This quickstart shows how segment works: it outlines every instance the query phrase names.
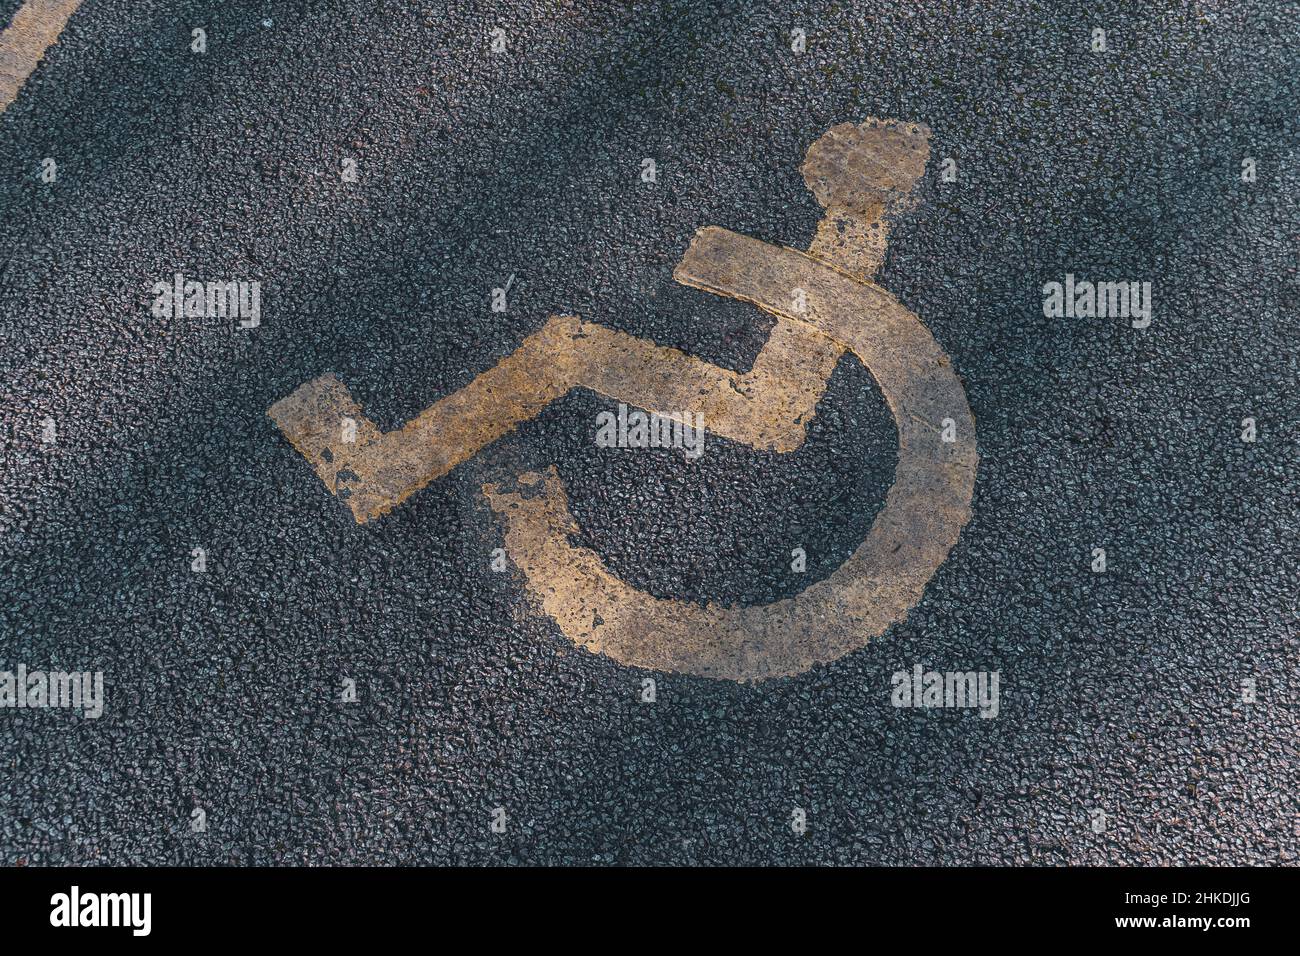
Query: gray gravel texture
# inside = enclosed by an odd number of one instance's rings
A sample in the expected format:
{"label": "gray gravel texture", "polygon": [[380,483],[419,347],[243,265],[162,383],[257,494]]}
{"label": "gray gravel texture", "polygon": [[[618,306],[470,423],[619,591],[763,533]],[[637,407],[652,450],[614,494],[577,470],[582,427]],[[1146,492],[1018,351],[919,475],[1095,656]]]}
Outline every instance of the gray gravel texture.
{"label": "gray gravel texture", "polygon": [[[108,703],[99,721],[60,711],[0,711],[0,863],[1296,864],[1300,847],[1297,737],[1300,425],[1296,252],[1299,13],[1292,3],[737,4],[201,2],[88,0],[0,124],[0,667],[103,669]],[[547,617],[528,611],[521,576],[488,569],[502,533],[476,489],[486,479],[556,463],[587,543],[630,583],[665,597],[763,604],[830,573],[860,543],[892,480],[897,434],[869,373],[845,359],[799,453],[769,456],[712,436],[701,461],[596,448],[594,418],[609,402],[576,392],[376,523],[359,527],[264,416],[270,404],[325,370],[336,371],[379,424],[391,428],[493,364],[554,313],[574,313],[734,368],[748,368],[771,325],[756,309],[676,286],[670,274],[696,228],[711,224],[805,248],[821,212],[797,172],[807,146],[833,124],[872,116],[924,121],[935,133],[920,209],[893,235],[881,282],[927,323],[967,385],[982,457],[971,524],[908,620],[862,650],[799,677],[750,686],[638,671],[574,648]],[[174,274],[262,281],[262,327],[150,316],[149,285]],[[1154,323],[1043,318],[1041,285],[1064,276],[1154,281]],[[1001,673],[1001,715],[891,707],[890,674],[914,666]],[[489,291],[515,273],[508,313],[490,312]],[[340,157],[359,159],[360,183],[340,183]],[[490,55],[488,30],[507,29],[509,53]],[[957,159],[959,182],[939,183],[938,159]],[[208,30],[208,54],[188,52],[193,26]],[[36,177],[44,156],[59,161],[56,185]],[[642,157],[657,159],[658,184],[639,181]],[[188,570],[194,546],[208,549],[207,574]],[[43,417],[57,420],[58,444],[39,443]],[[807,575],[788,569],[795,546],[808,550]],[[1257,157],[1258,182],[1239,181],[1244,156]],[[657,703],[639,702],[643,677],[657,678]],[[1109,572],[1091,573],[1092,548],[1107,549]],[[1088,49],[1095,26],[1108,30],[1108,53]],[[791,28],[807,30],[807,53],[789,51]],[[1258,442],[1238,438],[1245,416],[1258,419]],[[343,678],[357,681],[359,702],[340,703]],[[508,810],[507,833],[488,829],[496,806]],[[206,810],[207,832],[190,832],[193,808]]]}

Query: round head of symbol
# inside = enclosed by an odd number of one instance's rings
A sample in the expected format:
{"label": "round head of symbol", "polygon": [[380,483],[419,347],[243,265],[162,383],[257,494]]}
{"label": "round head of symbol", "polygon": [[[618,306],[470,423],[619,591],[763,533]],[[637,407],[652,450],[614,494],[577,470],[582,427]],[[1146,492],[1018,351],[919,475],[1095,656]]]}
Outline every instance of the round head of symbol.
{"label": "round head of symbol", "polygon": [[897,120],[870,118],[861,123],[845,123],[831,128],[810,147],[801,170],[806,183],[824,209],[855,213],[860,216],[875,218],[903,203],[924,172],[929,156],[929,129],[925,125]]}

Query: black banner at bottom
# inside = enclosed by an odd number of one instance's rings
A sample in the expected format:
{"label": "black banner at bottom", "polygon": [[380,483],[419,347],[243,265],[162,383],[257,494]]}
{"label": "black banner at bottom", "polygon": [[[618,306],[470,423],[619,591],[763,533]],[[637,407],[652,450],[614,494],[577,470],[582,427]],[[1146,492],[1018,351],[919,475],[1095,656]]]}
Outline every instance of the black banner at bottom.
{"label": "black banner at bottom", "polygon": [[44,937],[85,944],[102,939],[188,941],[286,941],[335,945],[400,937],[431,928],[538,937],[595,933],[615,946],[638,934],[696,933],[701,925],[733,939],[768,933],[775,925],[815,933],[821,925],[861,937],[876,930],[891,934],[909,926],[926,932],[964,927],[1004,939],[1042,940],[1042,930],[1070,939],[1160,937],[1183,940],[1195,935],[1230,946],[1259,928],[1276,933],[1293,924],[1297,882],[1295,869],[731,869],[250,869],[18,868],[0,871],[7,941]]}

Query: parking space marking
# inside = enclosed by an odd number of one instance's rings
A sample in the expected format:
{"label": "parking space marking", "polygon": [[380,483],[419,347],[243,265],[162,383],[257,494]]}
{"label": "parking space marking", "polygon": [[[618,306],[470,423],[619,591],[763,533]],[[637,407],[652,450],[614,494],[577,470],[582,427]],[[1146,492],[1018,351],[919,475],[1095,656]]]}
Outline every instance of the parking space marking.
{"label": "parking space marking", "polygon": [[84,0],[28,0],[19,9],[10,24],[0,34],[0,114],[17,98],[19,92],[46,52],[57,40],[71,17],[81,5]]}
{"label": "parking space marking", "polygon": [[381,432],[363,413],[342,382],[327,373],[271,406],[268,414],[361,524],[379,516],[578,386],[668,417],[701,412],[707,430],[761,449],[786,453],[797,448],[843,351],[852,351],[874,376],[896,420],[900,459],[887,501],[862,545],[834,574],[790,599],[759,607],[733,608],[655,598],[618,580],[593,552],[568,543],[576,528],[557,472],[521,474],[517,489],[488,484],[482,490],[506,527],[507,553],[523,572],[533,600],[579,645],[630,665],[743,681],[796,674],[861,646],[905,616],[956,542],[970,515],[977,461],[974,420],[958,377],[923,322],[871,280],[883,259],[889,218],[911,204],[910,192],[928,164],[928,130],[916,124],[874,120],[835,127],[813,144],[803,168],[805,180],[827,212],[807,253],[776,246],[717,227],[700,229],[673,275],[678,283],[750,303],[778,320],[750,373],[735,373],[669,348],[572,317],[554,317],[502,361],[393,432]]}
{"label": "parking space marking", "polygon": [[[863,544],[830,576],[791,598],[755,607],[733,607],[657,598],[623,583],[591,550],[570,544],[570,535],[579,530],[569,511],[564,489],[555,470],[520,475],[518,490],[487,483],[483,491],[506,527],[507,552],[526,577],[531,597],[576,644],[634,666],[747,682],[793,675],[857,649],[904,618],[957,541],[970,516],[977,462],[974,419],[961,385],[946,356],[920,320],[883,289],[856,280],[794,250],[784,249],[710,226],[699,233],[675,274],[681,282],[799,320],[852,351],[873,374],[893,414],[899,431],[899,458],[893,485]],[[796,318],[787,311],[788,289],[797,286],[808,290],[808,312]],[[956,441],[945,441],[943,421],[949,420]]]}

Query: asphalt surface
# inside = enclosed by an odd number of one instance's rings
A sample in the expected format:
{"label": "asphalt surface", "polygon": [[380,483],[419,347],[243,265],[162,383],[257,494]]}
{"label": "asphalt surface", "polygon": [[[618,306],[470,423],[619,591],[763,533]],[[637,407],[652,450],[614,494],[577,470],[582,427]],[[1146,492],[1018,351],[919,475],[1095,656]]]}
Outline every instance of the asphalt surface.
{"label": "asphalt surface", "polygon": [[[1300,424],[1296,251],[1299,18],[1292,4],[939,4],[731,5],[479,4],[86,2],[0,122],[0,667],[103,670],[108,700],[98,721],[61,711],[0,710],[0,859],[4,863],[419,863],[1296,864],[1300,847],[1297,740]],[[554,313],[573,313],[733,368],[748,368],[771,323],[754,308],[676,286],[670,274],[696,229],[710,224],[803,249],[821,213],[797,171],[807,146],[832,125],[874,116],[921,121],[934,131],[919,209],[893,234],[881,282],[927,324],[961,376],[977,421],[980,462],[972,522],[908,619],[862,650],[800,676],[751,686],[634,670],[576,648],[526,600],[521,576],[488,568],[502,533],[478,490],[483,480],[556,464],[586,543],[632,584],[665,597],[765,604],[830,573],[862,540],[892,481],[897,433],[869,373],[846,357],[798,453],[769,455],[712,436],[702,459],[596,448],[591,435],[607,400],[576,392],[379,521],[360,527],[266,418],[267,407],[322,371],[335,371],[378,424],[391,429],[496,362]],[[262,281],[262,327],[151,316],[149,286],[174,274]],[[1041,285],[1065,275],[1154,282],[1154,322],[1043,318]],[[1000,672],[1000,716],[890,706],[891,673],[925,668]],[[515,273],[508,313],[490,311],[489,293]],[[358,158],[360,182],[339,182],[340,157]],[[512,47],[492,56],[487,31],[500,24]],[[790,549],[808,550],[808,575],[790,574]],[[208,30],[208,54],[188,52],[193,26]],[[959,182],[939,183],[938,161],[956,158]],[[1108,53],[1089,52],[1092,27],[1108,30]],[[1258,158],[1258,182],[1240,182],[1242,157]],[[57,184],[37,177],[44,156],[58,160]],[[790,28],[807,30],[807,53],[789,51]],[[658,183],[639,181],[642,158],[657,159]],[[1091,573],[1092,548],[1107,548],[1108,573]],[[57,445],[39,442],[45,415],[58,423]],[[208,550],[207,573],[190,572],[192,547]],[[1258,442],[1239,440],[1245,416],[1258,419]],[[657,703],[639,701],[645,676],[657,679]],[[340,703],[343,679],[356,680],[359,702]],[[497,806],[508,811],[504,835],[488,828]],[[807,811],[807,833],[790,829],[793,808]],[[1242,703],[1242,680],[1257,680],[1257,702]]]}

